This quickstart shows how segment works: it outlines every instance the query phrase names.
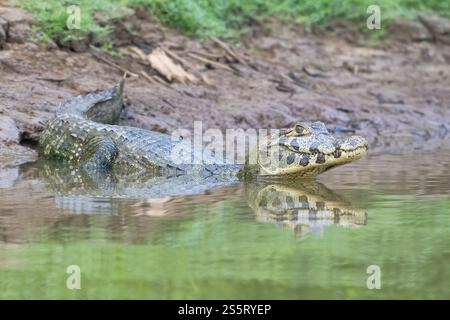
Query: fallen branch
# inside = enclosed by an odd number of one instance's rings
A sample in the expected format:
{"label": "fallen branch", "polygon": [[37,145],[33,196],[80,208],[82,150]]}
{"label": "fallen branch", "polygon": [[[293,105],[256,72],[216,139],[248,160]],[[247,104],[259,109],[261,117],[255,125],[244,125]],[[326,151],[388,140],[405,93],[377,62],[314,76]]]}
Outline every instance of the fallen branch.
{"label": "fallen branch", "polygon": [[197,55],[190,52],[187,53],[190,57],[202,62],[219,68],[232,72],[238,72],[237,70],[232,68],[229,66],[222,63],[205,58]]}
{"label": "fallen branch", "polygon": [[147,56],[147,58],[151,65],[156,71],[170,82],[176,80],[184,84],[187,82],[195,83],[199,81],[194,75],[189,73],[184,70],[182,66],[177,64],[166,54],[164,50],[160,48],[156,48],[152,53]]}
{"label": "fallen branch", "polygon": [[230,48],[223,42],[220,40],[214,37],[211,37],[211,40],[217,44],[229,55],[236,61],[240,63],[242,63],[242,59]]}
{"label": "fallen branch", "polygon": [[164,79],[157,75],[156,75],[152,78],[154,79],[159,83],[165,86],[169,87],[169,85]]}
{"label": "fallen branch", "polygon": [[153,84],[157,84],[157,81],[152,77],[144,71],[142,71],[140,72],[143,77]]}
{"label": "fallen branch", "polygon": [[223,56],[223,54],[215,54],[206,52],[202,52],[194,50],[190,50],[189,52],[190,52],[197,55],[207,57],[205,58],[211,59],[213,60],[222,58]]}
{"label": "fallen branch", "polygon": [[175,60],[183,66],[187,68],[190,68],[189,63],[185,60],[167,48],[163,47],[160,47],[169,57]]}
{"label": "fallen branch", "polygon": [[95,54],[92,55],[95,57],[99,60],[121,71],[126,75],[128,75],[132,77],[139,77],[139,75],[130,71],[125,68],[118,65],[102,57]]}

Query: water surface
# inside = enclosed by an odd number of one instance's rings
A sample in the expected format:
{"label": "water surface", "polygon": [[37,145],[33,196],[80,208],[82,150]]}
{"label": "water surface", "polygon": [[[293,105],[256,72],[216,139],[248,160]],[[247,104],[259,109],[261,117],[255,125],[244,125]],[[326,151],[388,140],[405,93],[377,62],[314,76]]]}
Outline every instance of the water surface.
{"label": "water surface", "polygon": [[[33,164],[0,169],[0,298],[87,299],[99,298],[178,299],[234,299],[239,298],[264,299],[351,299],[450,298],[450,160],[446,152],[424,155],[371,156],[352,164],[333,170],[319,177],[320,183],[258,184],[245,185],[241,183],[221,186],[200,195],[174,196],[142,192],[133,198],[126,195],[127,189],[117,182],[108,190],[109,182],[89,184],[84,178],[71,178]],[[81,271],[81,290],[71,290],[66,287],[66,267],[77,264]],[[380,266],[381,274],[381,289],[367,289],[367,268],[372,265]]]}

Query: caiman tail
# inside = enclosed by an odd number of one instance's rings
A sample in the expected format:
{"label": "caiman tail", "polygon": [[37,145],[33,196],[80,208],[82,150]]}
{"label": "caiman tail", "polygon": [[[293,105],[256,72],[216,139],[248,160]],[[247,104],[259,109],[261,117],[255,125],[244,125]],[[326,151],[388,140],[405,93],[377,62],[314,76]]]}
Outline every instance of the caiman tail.
{"label": "caiman tail", "polygon": [[[242,166],[222,164],[219,158],[203,166],[201,156],[194,153],[193,146],[189,149],[181,145],[182,141],[175,141],[169,135],[137,128],[115,125],[119,120],[123,106],[123,98],[124,80],[108,90],[77,97],[64,103],[58,110],[54,119],[50,121],[40,140],[40,154],[47,159],[55,159],[67,162],[70,165],[83,168],[89,171],[96,170],[111,170],[122,173],[150,171],[156,175],[177,176],[187,174],[200,177],[206,177],[219,174],[224,176],[233,175],[239,171]],[[184,154],[177,154],[176,150],[184,150]]]}

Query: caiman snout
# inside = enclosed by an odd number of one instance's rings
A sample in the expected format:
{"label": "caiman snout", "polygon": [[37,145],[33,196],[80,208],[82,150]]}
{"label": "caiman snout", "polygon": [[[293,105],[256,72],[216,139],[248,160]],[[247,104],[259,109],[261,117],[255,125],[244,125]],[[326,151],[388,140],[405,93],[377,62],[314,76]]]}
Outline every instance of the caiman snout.
{"label": "caiman snout", "polygon": [[336,150],[341,150],[341,157],[347,158],[351,161],[359,159],[363,157],[367,153],[368,149],[368,143],[366,139],[360,136],[356,135],[343,139],[339,140],[336,144]]}

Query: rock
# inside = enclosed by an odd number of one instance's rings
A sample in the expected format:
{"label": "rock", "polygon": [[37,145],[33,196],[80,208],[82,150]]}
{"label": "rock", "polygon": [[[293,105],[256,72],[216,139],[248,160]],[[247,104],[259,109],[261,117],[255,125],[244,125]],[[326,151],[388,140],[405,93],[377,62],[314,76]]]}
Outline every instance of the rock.
{"label": "rock", "polygon": [[324,77],[324,75],[322,71],[317,67],[310,65],[306,66],[303,66],[302,71],[306,73],[308,76],[313,77]]}
{"label": "rock", "polygon": [[12,144],[10,145],[3,145],[0,141],[0,188],[1,188],[2,183],[8,183],[4,181],[5,175],[1,175],[2,171],[4,174],[5,168],[17,167],[21,164],[32,161],[36,161],[38,158],[38,154],[35,150],[19,145]]}
{"label": "rock", "polygon": [[434,41],[444,43],[450,45],[450,21],[449,19],[437,16],[427,16],[419,15],[419,19],[424,26],[429,30],[433,37]]}
{"label": "rock", "polygon": [[422,60],[426,62],[443,63],[447,63],[445,53],[443,53],[434,45],[430,46],[428,46],[420,48],[420,56]]}
{"label": "rock", "polygon": [[10,23],[27,22],[32,25],[35,21],[32,15],[18,8],[8,7],[0,7],[0,17],[9,22]]}
{"label": "rock", "polygon": [[0,115],[0,144],[19,143],[20,138],[20,134],[19,130],[16,125],[14,120],[11,117],[3,115]]}
{"label": "rock", "polygon": [[393,91],[386,91],[386,90],[382,92],[367,92],[372,95],[377,99],[380,104],[403,104],[406,102],[405,101],[401,95]]}
{"label": "rock", "polygon": [[19,176],[19,169],[17,168],[2,168],[0,171],[0,189],[11,188],[13,187],[16,181],[16,180]]}
{"label": "rock", "polygon": [[84,52],[88,50],[92,41],[92,35],[86,35],[88,36],[77,38],[73,38],[67,41],[58,41],[58,45],[61,47],[69,48],[71,50],[75,52]]}
{"label": "rock", "polygon": [[58,46],[53,40],[49,39],[44,42],[39,43],[39,46],[44,50],[50,51],[53,50],[57,50],[58,48]]}
{"label": "rock", "polygon": [[[27,39],[28,35],[31,25],[35,24],[35,20],[33,19],[32,15],[18,8],[6,7],[0,7],[0,49],[2,46],[2,39],[4,39],[3,42],[11,42],[24,43]],[[3,32],[1,31],[3,28]]]}
{"label": "rock", "polygon": [[30,30],[30,26],[31,25],[26,22],[17,22],[19,23],[14,23],[9,25],[8,33],[7,34],[7,38],[8,42],[19,43],[24,43],[27,41]]}
{"label": "rock", "polygon": [[433,41],[433,36],[427,28],[422,23],[418,21],[404,20],[398,20],[393,22],[389,27],[390,32],[394,38],[400,41]]}
{"label": "rock", "polygon": [[39,49],[39,45],[35,43],[31,42],[27,42],[21,47],[25,50],[30,51],[37,51]]}

